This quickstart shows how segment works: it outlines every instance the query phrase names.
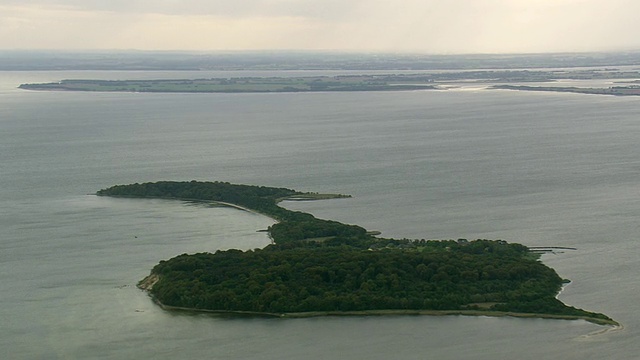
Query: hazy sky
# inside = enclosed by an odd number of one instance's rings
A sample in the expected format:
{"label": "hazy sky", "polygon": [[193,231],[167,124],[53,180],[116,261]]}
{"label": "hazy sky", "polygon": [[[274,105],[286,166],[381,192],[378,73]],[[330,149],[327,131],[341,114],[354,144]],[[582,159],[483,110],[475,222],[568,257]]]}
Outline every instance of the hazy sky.
{"label": "hazy sky", "polygon": [[440,53],[556,52],[571,51],[631,50],[640,48],[640,0],[634,0],[96,0],[0,0],[0,49],[130,49],[153,50],[242,50],[287,49]]}

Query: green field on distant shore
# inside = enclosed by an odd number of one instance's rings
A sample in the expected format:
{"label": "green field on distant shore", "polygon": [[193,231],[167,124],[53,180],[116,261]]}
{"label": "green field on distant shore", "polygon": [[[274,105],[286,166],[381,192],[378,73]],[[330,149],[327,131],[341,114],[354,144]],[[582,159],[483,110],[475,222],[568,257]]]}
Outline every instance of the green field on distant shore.
{"label": "green field on distant shore", "polygon": [[436,89],[434,85],[428,83],[421,77],[409,77],[388,75],[382,76],[365,75],[361,76],[313,77],[294,77],[290,78],[278,77],[261,77],[200,79],[154,80],[63,80],[59,82],[35,84],[21,84],[20,88],[30,90],[87,91],[118,92],[166,92],[189,93],[222,93],[283,92],[338,91],[384,91],[421,90]]}

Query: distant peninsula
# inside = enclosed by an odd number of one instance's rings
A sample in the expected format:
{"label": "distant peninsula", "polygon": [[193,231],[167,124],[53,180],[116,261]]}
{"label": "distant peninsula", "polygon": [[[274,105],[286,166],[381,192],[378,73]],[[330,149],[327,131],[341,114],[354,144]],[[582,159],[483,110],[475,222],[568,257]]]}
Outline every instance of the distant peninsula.
{"label": "distant peninsula", "polygon": [[231,78],[160,80],[64,80],[59,82],[32,84],[21,84],[19,88],[29,90],[78,91],[107,92],[142,92],[165,93],[259,93],[282,92],[334,92],[357,91],[389,91],[430,90],[437,89],[435,85],[426,83],[420,78],[390,75],[356,75],[329,77],[325,76],[311,77],[253,77]]}
{"label": "distant peninsula", "polygon": [[544,86],[530,86],[508,85],[496,85],[491,88],[498,89],[529,91],[562,92],[585,94],[622,96],[640,96],[640,86],[636,85],[626,86],[617,86],[606,88],[592,88],[570,87]]}
{"label": "distant peninsula", "polygon": [[175,199],[191,201],[224,203],[266,215],[278,221],[267,229],[272,243],[264,248],[245,251],[229,250],[212,253],[184,254],[159,263],[140,284],[164,308],[169,309],[256,316],[303,317],[327,315],[370,315],[403,314],[512,316],[586,320],[600,325],[618,325],[615,321],[604,315],[567,306],[556,298],[564,282],[555,271],[539,261],[537,253],[525,246],[500,240],[401,240],[381,238],[361,227],[317,218],[310,214],[281,208],[278,203],[285,199],[308,200],[349,197],[348,195],[307,193],[284,188],[232,184],[225,182],[162,182],[120,185],[97,191],[98,196]]}
{"label": "distant peninsula", "polygon": [[[83,79],[69,79],[48,83],[29,83],[19,85],[19,89],[47,91],[119,92],[154,93],[286,93],[309,92],[360,92],[383,91],[443,90],[471,84],[482,84],[491,89],[507,89],[512,90],[570,92],[588,94],[628,96],[640,95],[640,87],[634,79],[640,78],[640,71],[619,71],[611,68],[610,70],[573,70],[569,71],[547,70],[486,70],[400,74],[386,74],[286,77],[243,77],[196,79],[115,80]],[[619,79],[618,83],[625,83],[630,85],[605,88],[591,88],[518,85],[522,83],[541,82],[551,82],[568,79],[577,80],[608,80]]]}

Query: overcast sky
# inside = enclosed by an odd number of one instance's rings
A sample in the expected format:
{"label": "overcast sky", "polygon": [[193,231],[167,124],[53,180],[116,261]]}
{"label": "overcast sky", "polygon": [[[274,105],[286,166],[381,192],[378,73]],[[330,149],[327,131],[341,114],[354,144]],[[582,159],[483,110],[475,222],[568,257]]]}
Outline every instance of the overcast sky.
{"label": "overcast sky", "polygon": [[244,50],[284,49],[433,53],[512,53],[632,50],[640,48],[640,0],[0,0],[0,49],[129,49],[152,50]]}

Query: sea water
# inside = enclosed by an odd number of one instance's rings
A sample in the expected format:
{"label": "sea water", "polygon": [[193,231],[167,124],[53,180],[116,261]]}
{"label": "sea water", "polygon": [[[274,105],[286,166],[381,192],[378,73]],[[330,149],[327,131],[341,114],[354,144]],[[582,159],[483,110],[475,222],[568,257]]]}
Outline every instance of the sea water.
{"label": "sea water", "polygon": [[[303,359],[635,359],[639,353],[640,315],[636,310],[640,200],[637,181],[640,170],[640,99],[563,93],[533,93],[473,88],[438,91],[266,94],[168,94],[35,92],[16,89],[20,83],[78,78],[124,79],[143,78],[195,78],[239,75],[235,73],[105,72],[0,72],[0,357],[8,359],[121,359],[126,358]],[[209,252],[230,248],[251,249],[265,246],[270,241],[262,230],[274,222],[269,218],[237,210],[176,201],[102,198],[90,194],[111,185],[150,181],[196,179],[293,188],[297,190],[352,194],[353,198],[311,202],[286,202],[285,207],[379,231],[386,237],[421,239],[502,239],[531,246],[564,246],[578,249],[543,256],[543,261],[572,282],[558,297],[569,305],[607,314],[625,326],[613,329],[579,321],[452,316],[332,317],[309,319],[224,318],[162,311],[134,285],[160,261],[184,253]]]}

